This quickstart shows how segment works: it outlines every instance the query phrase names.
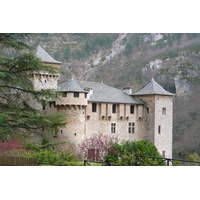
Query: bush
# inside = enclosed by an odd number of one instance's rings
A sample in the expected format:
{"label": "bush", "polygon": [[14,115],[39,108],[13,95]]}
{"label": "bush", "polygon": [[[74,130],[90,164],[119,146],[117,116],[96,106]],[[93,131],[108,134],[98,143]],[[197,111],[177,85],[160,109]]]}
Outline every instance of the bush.
{"label": "bush", "polygon": [[39,163],[46,163],[56,165],[77,165],[75,164],[79,161],[78,160],[75,155],[71,154],[73,153],[65,152],[55,152],[51,150],[47,149],[43,149],[45,150],[35,151],[28,152],[30,157],[38,158]]}
{"label": "bush", "polygon": [[0,155],[2,155],[6,153],[7,152],[15,150],[25,150],[22,146],[19,140],[15,138],[5,141],[4,142],[1,138],[0,140]]}
{"label": "bush", "polygon": [[[141,141],[126,141],[121,144],[116,144],[111,147],[108,152],[108,153],[105,157],[105,161],[112,164],[119,165],[131,166],[136,165],[144,166],[147,165],[158,165],[161,161],[160,159],[156,159],[145,157],[139,157],[142,156],[146,156],[161,157],[161,156],[158,152],[156,147],[151,143],[147,141],[143,140]],[[161,165],[165,165],[163,162]]]}

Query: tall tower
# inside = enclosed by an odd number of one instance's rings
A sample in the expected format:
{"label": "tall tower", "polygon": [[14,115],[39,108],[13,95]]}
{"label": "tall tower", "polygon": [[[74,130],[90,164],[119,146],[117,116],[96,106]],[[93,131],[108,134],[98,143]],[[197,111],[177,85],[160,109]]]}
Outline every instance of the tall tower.
{"label": "tall tower", "polygon": [[[59,78],[60,74],[52,74],[45,71],[41,71],[38,73],[33,74],[32,80],[34,87],[35,90],[48,89],[57,89],[57,82]],[[54,59],[39,45],[38,46],[36,52],[36,56],[41,59],[42,63],[46,65],[50,65],[59,69],[60,69],[61,62],[58,61]]]}
{"label": "tall tower", "polygon": [[157,148],[160,154],[164,157],[172,158],[172,134],[173,106],[173,98],[174,94],[170,93],[167,91],[161,86],[152,78],[152,80],[145,86],[139,91],[132,95],[136,97],[144,102],[145,102],[144,111],[144,129],[143,138],[148,141],[154,144]]}
{"label": "tall tower", "polygon": [[[49,73],[46,71],[41,71],[34,73],[30,78],[31,82],[32,81],[34,88],[34,90],[51,89],[57,90],[57,84],[60,74],[58,73]],[[39,59],[40,58],[44,65],[49,65],[57,68],[60,69],[61,62],[58,61],[54,59],[39,45],[38,46],[36,50],[36,55]],[[44,111],[45,114],[46,112],[45,106],[37,103],[33,100],[32,101],[34,102],[32,102],[35,106],[36,108]]]}

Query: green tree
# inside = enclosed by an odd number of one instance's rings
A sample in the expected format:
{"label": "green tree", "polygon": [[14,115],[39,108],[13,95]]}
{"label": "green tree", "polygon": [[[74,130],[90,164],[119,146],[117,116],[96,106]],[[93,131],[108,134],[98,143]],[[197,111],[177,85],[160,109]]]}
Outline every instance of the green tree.
{"label": "green tree", "polygon": [[[125,141],[121,144],[114,144],[110,149],[108,153],[105,158],[105,161],[112,164],[118,165],[135,166],[133,165],[148,166],[153,166],[157,165],[162,161],[159,159],[155,159],[146,157],[142,157],[142,156],[146,156],[161,157],[161,156],[158,152],[156,146],[151,143],[147,141],[143,140],[139,141]],[[165,165],[163,162],[161,165]]]}
{"label": "green tree", "polygon": [[187,165],[193,165],[191,166],[198,165],[200,164],[196,163],[195,162],[199,162],[200,158],[198,154],[196,153],[189,153],[191,154],[187,153],[184,155],[184,159],[190,161],[194,161],[194,164],[193,162],[187,162]]}
{"label": "green tree", "polygon": [[[33,98],[35,102],[41,103],[51,98],[58,98],[58,93],[52,90],[48,90],[34,91],[33,85],[30,79],[31,74],[39,71],[44,70],[50,73],[54,73],[59,72],[55,68],[51,66],[47,66],[42,64],[41,60],[34,55],[33,48],[27,45],[24,41],[28,38],[33,36],[29,34],[9,34],[5,33],[0,35],[0,47],[1,51],[0,58],[0,138],[5,139],[13,136],[20,135],[19,133],[28,133],[39,132],[43,129],[49,130],[58,130],[58,127],[65,126],[64,117],[62,114],[45,115],[35,108],[29,100]],[[12,57],[9,55],[13,55]]]}
{"label": "green tree", "polygon": [[132,51],[132,45],[129,43],[127,43],[125,49],[124,55],[129,56],[131,55]]}
{"label": "green tree", "polygon": [[66,60],[67,61],[71,60],[70,59],[71,54],[70,47],[67,46],[64,52],[64,56]]}

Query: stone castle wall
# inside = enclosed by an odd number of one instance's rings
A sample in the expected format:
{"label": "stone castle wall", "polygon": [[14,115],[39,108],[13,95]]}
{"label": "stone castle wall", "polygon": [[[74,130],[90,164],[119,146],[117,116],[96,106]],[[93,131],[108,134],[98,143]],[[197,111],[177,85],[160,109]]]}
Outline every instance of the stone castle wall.
{"label": "stone castle wall", "polygon": [[32,82],[35,90],[50,89],[58,90],[57,89],[57,83],[59,76],[60,75],[54,75],[50,74],[43,72],[45,73],[37,74],[33,74],[30,79]]}
{"label": "stone castle wall", "polygon": [[166,96],[156,95],[155,100],[155,122],[154,127],[155,125],[154,142],[155,146],[156,146],[162,156],[170,158],[172,157],[172,129],[173,121],[172,123],[173,117],[173,97],[171,96]]}
{"label": "stone castle wall", "polygon": [[64,97],[60,97],[60,98],[56,100],[56,105],[87,105],[87,98],[85,97],[85,93],[79,93],[79,97],[74,97],[74,92],[67,92],[69,93],[64,93],[65,95]]}
{"label": "stone castle wall", "polygon": [[172,156],[172,135],[173,105],[173,96],[159,95],[145,95],[143,96],[137,97],[144,102],[145,102],[144,111],[144,126],[143,139],[144,139],[154,144],[157,148],[159,152],[162,156],[171,158]]}

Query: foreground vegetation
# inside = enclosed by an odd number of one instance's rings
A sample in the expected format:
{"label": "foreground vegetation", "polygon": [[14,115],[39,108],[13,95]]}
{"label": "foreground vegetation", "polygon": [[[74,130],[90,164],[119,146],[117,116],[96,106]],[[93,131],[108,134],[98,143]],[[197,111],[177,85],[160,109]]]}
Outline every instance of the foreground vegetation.
{"label": "foreground vegetation", "polygon": [[49,73],[58,73],[58,71],[55,67],[44,65],[40,59],[35,55],[32,47],[27,45],[24,41],[31,36],[28,34],[14,34],[2,33],[0,36],[0,50],[1,48],[0,57],[0,139],[6,140],[16,136],[16,135],[25,137],[25,135],[29,136],[34,133],[35,134],[39,134],[45,131],[50,133],[54,130],[58,130],[58,128],[66,125],[65,118],[63,114],[59,114],[45,115],[39,110],[34,107],[35,104],[45,105],[48,99],[52,98],[55,99],[60,95],[58,93],[52,90],[45,90],[35,91],[33,84],[30,79],[30,76],[35,73],[37,73],[44,70]]}
{"label": "foreground vegetation", "polygon": [[[92,156],[89,154],[89,150],[92,147],[90,141],[87,146],[83,140],[84,146],[80,146],[79,153],[82,151],[86,152],[84,157],[80,157],[80,154],[75,154],[71,152],[63,152],[52,150],[52,146],[53,147],[63,144],[53,143],[49,143],[48,139],[43,140],[43,144],[41,145],[32,143],[24,146],[20,144],[19,140],[13,139],[6,141],[0,140],[0,155],[12,157],[19,157],[38,158],[39,166],[165,166],[166,162],[164,161],[154,145],[144,140],[140,141],[125,141],[121,143],[111,143],[107,146],[103,141],[104,137],[100,136],[96,137],[91,140],[101,139],[98,148],[97,152],[99,152],[99,150],[104,151],[102,154],[96,153],[98,154]],[[176,165],[180,166],[185,165],[190,166],[199,165],[200,156],[195,153],[191,154],[184,154],[182,160],[174,160],[172,165]],[[104,155],[103,161],[102,159],[101,155]],[[158,157],[156,158],[150,158],[152,157]]]}

